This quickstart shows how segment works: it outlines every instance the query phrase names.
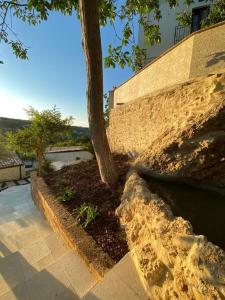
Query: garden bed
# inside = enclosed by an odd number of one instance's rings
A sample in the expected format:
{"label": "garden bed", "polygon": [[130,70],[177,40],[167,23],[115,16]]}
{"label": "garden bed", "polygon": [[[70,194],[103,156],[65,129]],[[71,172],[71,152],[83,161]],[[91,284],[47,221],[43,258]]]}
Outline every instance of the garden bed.
{"label": "garden bed", "polygon": [[72,215],[59,203],[57,203],[54,196],[50,191],[48,187],[42,178],[37,176],[36,173],[32,173],[32,193],[33,199],[38,206],[44,214],[49,223],[54,231],[63,239],[65,244],[69,249],[74,250],[79,253],[88,266],[90,270],[95,276],[97,280],[101,279],[108,270],[113,267],[115,263],[110,257],[110,256],[101,249],[94,240],[82,227],[77,225],[76,221]]}
{"label": "garden bed", "polygon": [[60,203],[70,214],[76,218],[74,211],[80,207],[84,203],[97,207],[98,214],[96,217],[85,229],[93,238],[100,247],[116,262],[117,262],[127,253],[128,249],[125,236],[121,228],[119,220],[115,213],[116,208],[120,205],[120,199],[122,194],[126,175],[129,167],[127,157],[123,156],[115,156],[114,159],[118,169],[120,177],[119,183],[117,188],[112,190],[108,188],[105,184],[101,182],[96,160],[94,159],[90,161],[81,163],[76,165],[68,166],[59,171],[53,172],[44,177],[46,183],[50,190],[56,198],[61,196],[66,189],[73,190],[73,196],[69,201],[61,202]]}
{"label": "garden bed", "polygon": [[[127,243],[125,234],[122,229],[118,218],[115,214],[115,210],[120,204],[120,200],[123,190],[126,175],[129,165],[127,157],[123,156],[117,156],[114,158],[119,172],[120,178],[119,183],[116,189],[110,190],[105,184],[101,182],[97,164],[95,159],[75,165],[65,167],[64,169],[49,174],[44,177],[45,184],[50,193],[53,197],[48,198],[49,205],[52,207],[53,211],[57,211],[57,218],[60,218],[63,224],[67,227],[71,226],[71,222],[75,224],[81,230],[85,231],[93,238],[95,242],[116,264],[128,251]],[[94,220],[84,229],[80,226],[77,225],[77,218],[74,211],[80,207],[83,203],[97,207],[98,214]],[[69,189],[73,191],[72,198],[68,201],[57,201],[64,191]]]}

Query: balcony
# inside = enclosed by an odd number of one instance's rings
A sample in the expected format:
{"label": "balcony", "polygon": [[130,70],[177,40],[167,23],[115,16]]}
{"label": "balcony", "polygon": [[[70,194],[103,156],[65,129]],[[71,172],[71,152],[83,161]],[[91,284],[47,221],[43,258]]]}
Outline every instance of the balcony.
{"label": "balcony", "polygon": [[180,41],[190,34],[191,30],[191,27],[189,26],[176,26],[175,29],[174,40],[174,44],[178,43]]}

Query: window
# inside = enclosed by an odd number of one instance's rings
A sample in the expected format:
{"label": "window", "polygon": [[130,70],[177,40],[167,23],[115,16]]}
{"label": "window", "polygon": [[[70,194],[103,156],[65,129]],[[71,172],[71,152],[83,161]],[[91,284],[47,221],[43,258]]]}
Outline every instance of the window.
{"label": "window", "polygon": [[208,16],[209,10],[209,6],[203,6],[205,7],[194,8],[192,11],[192,17],[191,32],[194,32],[200,29],[201,27],[201,22]]}

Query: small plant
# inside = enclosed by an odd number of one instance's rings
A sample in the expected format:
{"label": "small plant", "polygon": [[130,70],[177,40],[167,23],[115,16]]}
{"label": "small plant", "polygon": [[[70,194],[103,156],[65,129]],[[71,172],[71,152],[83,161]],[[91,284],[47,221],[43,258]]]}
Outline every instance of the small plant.
{"label": "small plant", "polygon": [[41,170],[42,170],[41,173],[41,175],[46,175],[54,171],[54,169],[51,165],[51,161],[45,158],[44,158]]}
{"label": "small plant", "polygon": [[57,201],[62,202],[67,202],[69,201],[74,197],[75,193],[71,188],[65,188],[65,190],[57,197]]}
{"label": "small plant", "polygon": [[100,214],[98,210],[97,206],[90,204],[83,203],[80,207],[73,210],[73,213],[76,215],[77,219],[82,227],[86,228],[88,225],[90,223]]}

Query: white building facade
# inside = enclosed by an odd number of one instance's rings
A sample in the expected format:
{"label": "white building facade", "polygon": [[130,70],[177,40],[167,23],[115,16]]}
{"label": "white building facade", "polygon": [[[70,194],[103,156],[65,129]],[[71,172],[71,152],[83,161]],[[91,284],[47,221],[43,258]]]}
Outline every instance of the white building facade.
{"label": "white building facade", "polygon": [[[160,27],[161,37],[161,43],[153,46],[150,45],[146,46],[143,30],[142,26],[139,29],[138,43],[140,47],[147,50],[146,57],[147,55],[144,65],[157,57],[169,48],[175,44],[180,41],[191,33],[196,31],[200,29],[201,22],[208,14],[210,10],[210,6],[213,2],[213,0],[205,1],[207,0],[197,0],[187,9],[183,4],[183,0],[181,0],[179,5],[171,9],[167,1],[165,0],[160,0],[160,8],[162,17],[158,23]],[[180,26],[176,18],[178,13],[185,10],[192,13],[192,22],[191,26]],[[147,17],[151,23],[152,18],[151,15],[147,16]],[[158,21],[154,21],[155,24]]]}
{"label": "white building facade", "polygon": [[25,168],[23,162],[16,156],[12,157],[10,157],[6,159],[2,160],[0,160],[0,183],[6,182],[9,181],[20,180],[24,178],[25,178]]}

